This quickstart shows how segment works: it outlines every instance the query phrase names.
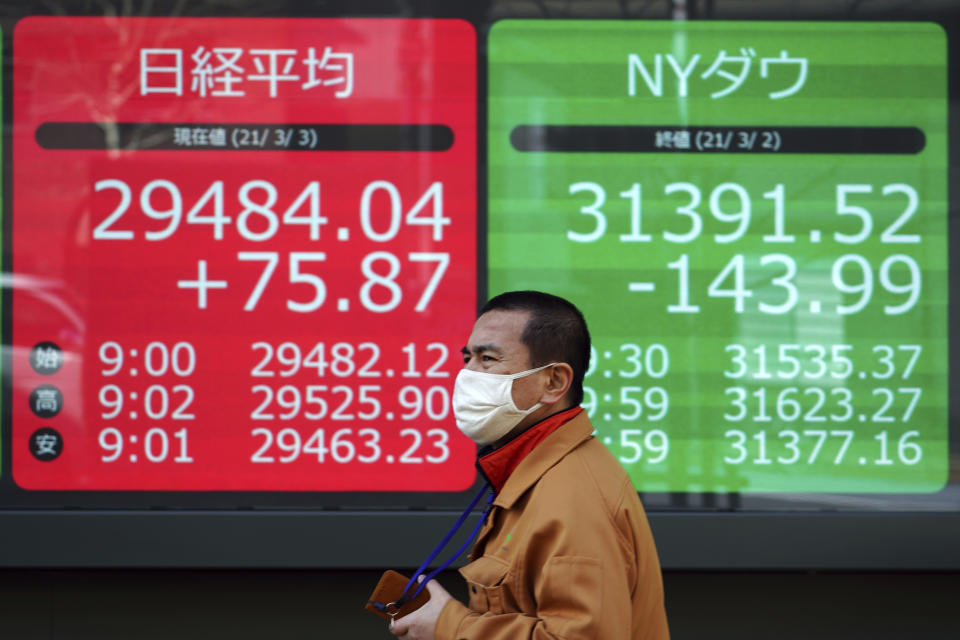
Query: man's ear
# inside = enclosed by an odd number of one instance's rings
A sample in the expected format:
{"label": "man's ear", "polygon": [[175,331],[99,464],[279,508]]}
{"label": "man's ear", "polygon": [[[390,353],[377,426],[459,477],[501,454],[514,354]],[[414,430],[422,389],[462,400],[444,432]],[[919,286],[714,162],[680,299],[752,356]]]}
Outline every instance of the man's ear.
{"label": "man's ear", "polygon": [[567,394],[571,386],[573,378],[573,371],[571,366],[566,363],[559,363],[544,370],[548,377],[546,387],[539,400],[540,403],[547,404],[552,404],[562,401]]}

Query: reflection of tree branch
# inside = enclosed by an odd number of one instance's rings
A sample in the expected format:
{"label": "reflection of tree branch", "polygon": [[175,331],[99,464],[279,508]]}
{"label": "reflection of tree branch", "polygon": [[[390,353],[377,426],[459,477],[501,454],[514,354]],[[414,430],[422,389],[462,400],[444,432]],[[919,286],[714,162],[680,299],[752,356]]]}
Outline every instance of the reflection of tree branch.
{"label": "reflection of tree branch", "polygon": [[141,149],[150,149],[168,140],[170,135],[163,131],[157,131],[144,135],[144,131],[148,132],[153,128],[148,124],[139,124],[129,136],[125,146],[121,137],[119,122],[111,121],[96,122],[104,132],[104,139],[105,149],[114,156],[120,152]]}
{"label": "reflection of tree branch", "polygon": [[145,137],[141,136],[144,130],[150,131],[151,126],[144,124],[137,127],[136,131],[131,137],[127,149],[149,149],[169,139],[168,133],[158,131]]}
{"label": "reflection of tree branch", "polygon": [[[139,91],[139,75],[136,71],[140,54],[138,45],[144,38],[149,25],[141,23],[135,26],[122,19],[126,17],[147,17],[154,13],[155,3],[151,0],[139,4],[133,0],[95,0],[84,7],[101,12],[106,24],[113,32],[118,45],[112,68],[127,68],[135,70],[129,83],[121,84],[120,74],[110,72],[106,77],[107,89],[103,94],[76,93],[66,99],[66,106],[76,103],[88,116],[91,121],[102,123],[108,148],[116,148],[120,136],[111,124],[117,120],[117,112],[127,101]],[[69,39],[70,55],[60,63],[72,66],[77,74],[86,55],[76,48],[76,41]],[[51,14],[63,17],[68,15],[67,4],[53,0],[42,0],[42,4]],[[177,0],[166,17],[180,17],[186,12],[187,0]],[[151,29],[151,36],[161,43],[168,33],[176,29],[175,25],[168,25],[164,32],[156,33]]]}
{"label": "reflection of tree branch", "polygon": [[684,20],[688,18],[690,14],[689,13],[687,4],[687,0],[667,0],[671,8],[671,18],[675,20]]}
{"label": "reflection of tree branch", "polygon": [[108,151],[108,153],[119,149],[119,133],[117,123],[112,121],[102,121],[98,123],[104,132],[105,146]]}

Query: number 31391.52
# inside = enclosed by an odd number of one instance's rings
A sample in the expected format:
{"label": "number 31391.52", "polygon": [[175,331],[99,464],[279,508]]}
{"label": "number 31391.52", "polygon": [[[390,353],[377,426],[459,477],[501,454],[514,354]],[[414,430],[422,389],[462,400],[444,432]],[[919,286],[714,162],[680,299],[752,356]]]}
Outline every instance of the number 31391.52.
{"label": "number 31391.52", "polygon": [[[717,244],[735,243],[750,231],[753,199],[744,186],[731,182],[722,183],[712,189],[706,199],[710,216],[702,215],[704,197],[702,187],[688,182],[675,182],[663,186],[663,198],[658,198],[658,205],[675,196],[680,202],[666,206],[675,210],[676,217],[657,215],[656,220],[667,220],[670,228],[662,231],[662,239],[672,243],[691,243],[710,234]],[[920,244],[921,235],[904,232],[920,204],[916,189],[909,184],[895,183],[876,187],[868,184],[837,184],[835,194],[835,218],[824,220],[828,225],[838,227],[831,237],[839,244],[860,244],[873,234],[875,221],[884,225],[890,217],[890,222],[880,234],[880,242],[886,244]],[[577,230],[567,230],[567,240],[579,243],[593,243],[604,237],[607,231],[607,191],[597,182],[581,181],[569,185],[569,195],[588,194],[592,201],[580,207],[579,213],[592,221],[592,230],[580,231],[586,225],[578,218]],[[769,233],[762,236],[763,243],[791,244],[797,242],[797,236],[787,233],[785,184],[777,184],[773,189],[762,194],[762,199],[771,203],[772,215],[766,213],[754,219],[753,233],[757,234],[756,223],[759,219]],[[619,193],[619,197],[629,202],[628,224],[630,232],[618,234],[619,241],[627,243],[652,242],[655,235],[643,232],[642,184],[633,182],[630,188]],[[723,225],[734,225],[728,233],[704,234],[705,221]],[[896,212],[870,211],[861,205],[868,199],[876,206]],[[857,226],[856,233],[846,233]]]}

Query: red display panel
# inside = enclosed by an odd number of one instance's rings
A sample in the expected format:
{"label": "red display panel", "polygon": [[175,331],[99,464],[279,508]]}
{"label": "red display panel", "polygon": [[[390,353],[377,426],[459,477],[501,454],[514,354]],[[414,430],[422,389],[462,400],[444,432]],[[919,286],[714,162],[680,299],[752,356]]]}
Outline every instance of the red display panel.
{"label": "red display panel", "polygon": [[476,302],[476,34],[466,21],[415,19],[244,19],[26,18],[15,28],[12,247],[12,466],[17,486],[37,490],[456,491],[474,482],[474,444],[456,432],[449,396]]}

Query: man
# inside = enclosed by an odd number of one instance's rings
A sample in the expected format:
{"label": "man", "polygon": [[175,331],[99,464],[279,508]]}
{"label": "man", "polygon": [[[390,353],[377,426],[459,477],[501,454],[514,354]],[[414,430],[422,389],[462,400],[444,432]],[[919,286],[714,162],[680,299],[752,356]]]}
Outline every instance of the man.
{"label": "man", "polygon": [[431,599],[420,609],[391,623],[391,632],[408,640],[505,640],[560,638],[567,640],[659,640],[668,638],[659,562],[645,514],[627,474],[600,441],[592,437],[593,427],[581,407],[583,378],[589,362],[589,335],[583,316],[576,307],[564,299],[537,291],[508,292],[492,299],[483,307],[463,352],[465,366],[456,379],[454,409],[459,429],[480,444],[477,466],[496,490],[493,506],[466,565],[460,570],[468,584],[470,607],[464,606],[433,580],[427,584]]}

